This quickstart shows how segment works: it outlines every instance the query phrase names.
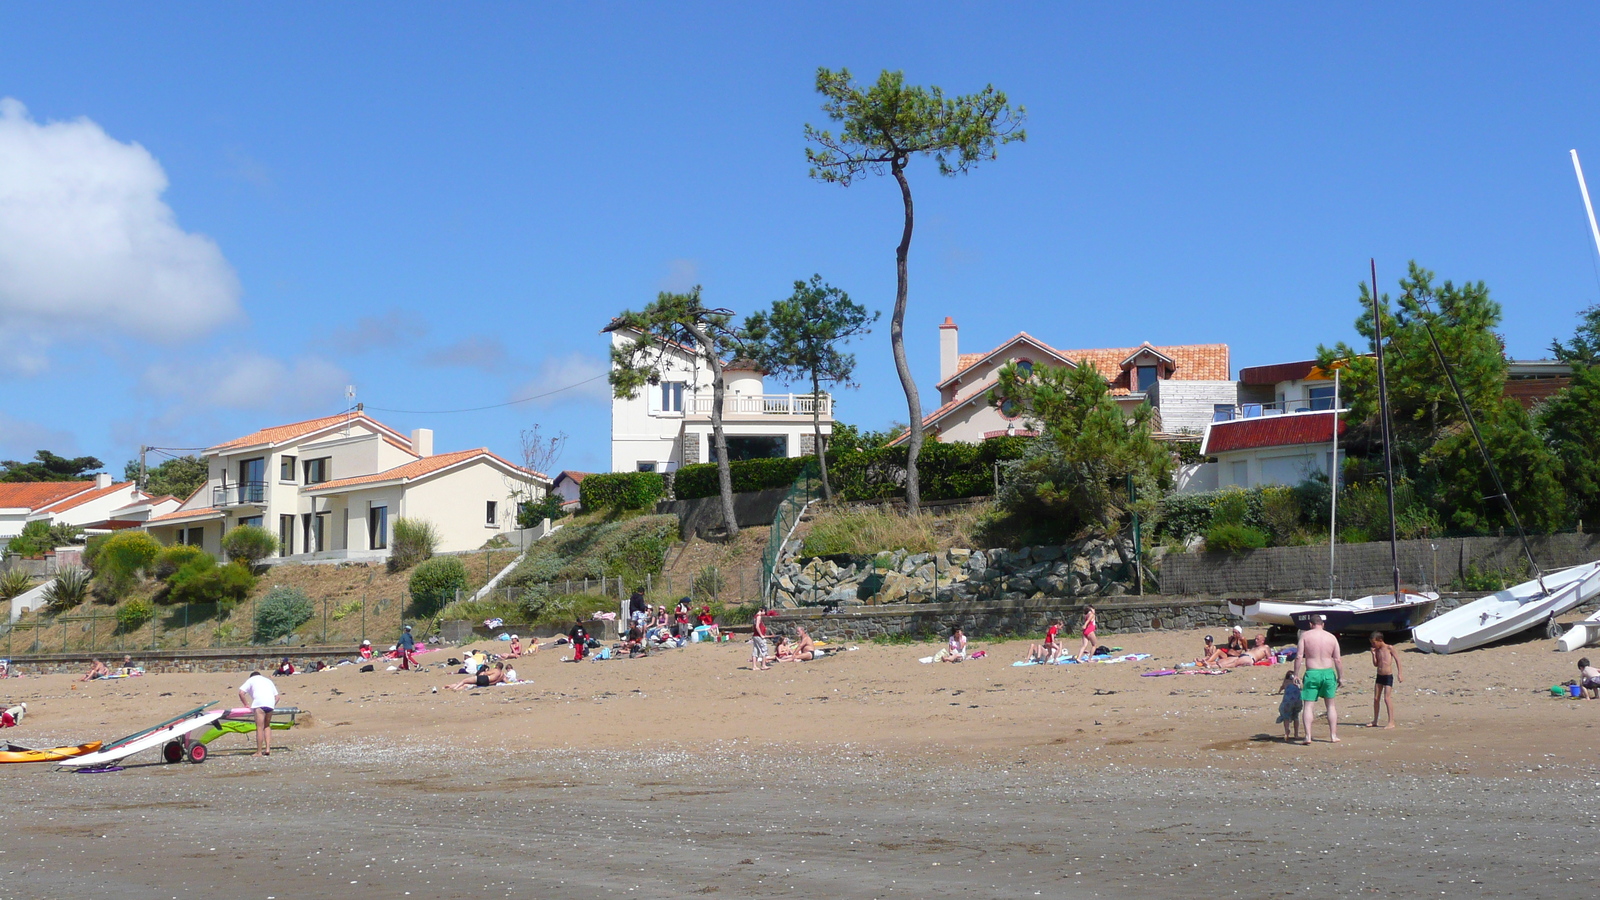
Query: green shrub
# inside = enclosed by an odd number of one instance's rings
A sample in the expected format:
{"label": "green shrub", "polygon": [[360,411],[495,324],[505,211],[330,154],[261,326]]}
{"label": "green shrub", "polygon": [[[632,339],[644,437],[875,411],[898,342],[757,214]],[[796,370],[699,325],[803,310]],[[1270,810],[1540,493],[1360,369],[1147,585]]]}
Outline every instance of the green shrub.
{"label": "green shrub", "polygon": [[1468,591],[1472,592],[1499,591],[1521,582],[1527,578],[1527,565],[1520,560],[1516,563],[1503,569],[1497,569],[1487,566],[1481,568],[1475,563],[1469,563],[1465,569],[1457,578],[1452,580],[1450,587],[1451,591]]}
{"label": "green shrub", "polygon": [[33,588],[33,582],[31,576],[21,568],[11,568],[0,574],[0,600],[10,600]]}
{"label": "green shrub", "polygon": [[448,556],[429,559],[416,566],[409,580],[409,591],[415,614],[421,617],[430,617],[456,598],[456,592],[467,587],[467,574],[465,566],[458,557]]}
{"label": "green shrub", "polygon": [[721,593],[727,589],[727,583],[717,566],[706,566],[695,576],[691,588],[691,594],[696,601],[709,601],[720,597]]}
{"label": "green shrub", "polygon": [[96,571],[96,560],[100,551],[112,535],[90,535],[86,540],[81,556],[82,564],[92,572]]}
{"label": "green shrub", "polygon": [[94,573],[102,595],[112,599],[119,598],[130,590],[136,582],[140,573],[149,571],[162,546],[155,538],[142,531],[125,530],[110,536],[99,548],[94,558]]}
{"label": "green shrub", "polygon": [[125,634],[135,632],[154,617],[154,607],[150,602],[142,599],[135,599],[123,604],[116,610],[117,629],[118,633]]}
{"label": "green shrub", "polygon": [[254,611],[254,643],[266,644],[289,635],[298,627],[311,619],[316,611],[313,602],[302,590],[290,587],[275,586],[256,603]]}
{"label": "green shrub", "polygon": [[598,638],[603,638],[602,630],[612,628],[614,623],[593,621],[592,616],[595,611],[617,611],[619,602],[617,598],[591,593],[577,593],[551,596],[535,615],[529,615],[528,607],[524,604],[523,609],[530,625],[541,628],[558,628],[564,631],[570,628],[575,620],[582,620],[591,634]]}
{"label": "green shrub", "polygon": [[401,517],[394,520],[391,553],[388,563],[389,572],[394,573],[406,570],[433,556],[439,541],[438,531],[430,521]]}
{"label": "green shrub", "polygon": [[350,601],[334,609],[331,613],[330,617],[335,621],[340,621],[349,616],[360,613],[363,607],[363,601],[359,598],[350,600]]}
{"label": "green shrub", "polygon": [[20,533],[9,541],[6,548],[9,553],[24,557],[34,558],[46,556],[55,548],[73,543],[81,533],[81,529],[65,524],[52,524],[46,520],[35,520],[26,523]]}
{"label": "green shrub", "polygon": [[202,554],[180,567],[169,579],[171,589],[166,596],[169,603],[215,603],[223,613],[230,612],[255,587],[256,577],[247,567],[235,561],[221,566],[211,554]]}
{"label": "green shrub", "polygon": [[590,511],[647,509],[665,494],[665,478],[659,473],[620,472],[588,475],[580,485],[580,502],[584,509]]}
{"label": "green shrub", "polygon": [[168,579],[187,563],[205,554],[199,546],[179,544],[163,548],[155,557],[150,568],[152,576],[164,580]]}
{"label": "green shrub", "polygon": [[242,525],[234,528],[225,535],[222,542],[222,549],[230,560],[252,567],[261,560],[271,556],[278,551],[278,540],[263,527],[252,525]]}
{"label": "green shrub", "polygon": [[[995,464],[1021,459],[1035,438],[1003,437],[976,444],[931,442],[924,445],[918,464],[920,493],[923,500],[942,500],[991,495],[994,491]],[[830,478],[836,495],[846,500],[873,500],[903,497],[907,450],[903,445],[830,455]]]}
{"label": "green shrub", "polygon": [[650,515],[619,521],[567,526],[532,546],[524,560],[512,574],[511,585],[523,589],[534,583],[621,577],[630,584],[643,582],[647,576],[661,572],[666,551],[677,538],[679,520],[673,515]]}
{"label": "green shrub", "polygon": [[[814,456],[791,458],[762,458],[730,462],[729,466],[733,492],[740,493],[790,487],[805,469],[814,465]],[[717,496],[720,491],[717,466],[714,462],[682,466],[674,475],[673,492],[676,499],[692,499]]]}
{"label": "green shrub", "polygon": [[518,504],[517,527],[523,529],[537,527],[546,517],[553,522],[562,518],[568,514],[563,497],[558,494],[549,493],[537,501],[526,501]]}
{"label": "green shrub", "polygon": [[73,608],[81,604],[89,594],[90,573],[85,569],[78,567],[67,567],[60,570],[45,593],[44,598],[52,610],[61,611]]}
{"label": "green shrub", "polygon": [[1224,522],[1212,526],[1205,534],[1206,550],[1238,554],[1251,550],[1265,548],[1270,542],[1270,536],[1261,529],[1251,526]]}
{"label": "green shrub", "polygon": [[1290,487],[1274,486],[1262,489],[1261,516],[1276,546],[1286,546],[1293,543],[1300,529],[1302,515],[1300,505],[1294,492]]}

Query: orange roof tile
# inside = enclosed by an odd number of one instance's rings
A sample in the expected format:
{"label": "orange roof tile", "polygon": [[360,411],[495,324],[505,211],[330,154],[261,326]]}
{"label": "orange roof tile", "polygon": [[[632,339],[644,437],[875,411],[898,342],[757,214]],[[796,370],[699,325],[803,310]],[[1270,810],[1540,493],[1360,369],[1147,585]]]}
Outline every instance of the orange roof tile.
{"label": "orange roof tile", "polygon": [[148,520],[147,524],[154,524],[165,521],[172,521],[196,518],[207,518],[221,516],[222,512],[212,507],[180,510],[152,517]]}
{"label": "orange roof tile", "polygon": [[404,440],[400,433],[368,416],[363,412],[341,414],[261,429],[256,432],[208,448],[208,452],[213,451],[277,444],[341,425],[348,421],[361,421],[392,437]]}
{"label": "orange roof tile", "polygon": [[1039,345],[1060,357],[1077,363],[1086,359],[1111,382],[1113,395],[1129,394],[1129,386],[1121,365],[1143,349],[1148,348],[1174,361],[1172,380],[1230,380],[1229,347],[1225,344],[1175,345],[1169,346],[1152,345],[1145,341],[1136,347],[1072,350],[1057,349],[1024,332],[1020,332],[986,353],[959,355],[957,372],[940,383],[942,387],[959,377],[964,371],[977,365],[1020,339],[1025,339]]}
{"label": "orange roof tile", "polygon": [[133,481],[114,484],[102,489],[85,491],[44,507],[44,510],[54,513],[62,512],[79,506],[85,503],[110,495],[133,486]]}
{"label": "orange roof tile", "polygon": [[69,481],[65,482],[22,482],[0,483],[0,508],[17,508],[38,509],[94,488],[95,481]]}
{"label": "orange roof tile", "polygon": [[307,491],[319,492],[334,489],[394,481],[407,481],[422,477],[463,462],[479,457],[487,457],[515,470],[529,473],[538,478],[548,481],[546,476],[513,464],[484,448],[478,448],[425,457],[379,473],[333,480],[306,487]]}

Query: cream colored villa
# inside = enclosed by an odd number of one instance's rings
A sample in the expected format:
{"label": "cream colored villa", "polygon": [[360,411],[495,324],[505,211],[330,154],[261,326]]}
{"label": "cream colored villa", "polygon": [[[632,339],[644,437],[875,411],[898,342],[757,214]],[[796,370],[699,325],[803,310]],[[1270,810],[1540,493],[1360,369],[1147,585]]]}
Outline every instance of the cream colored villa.
{"label": "cream colored villa", "polygon": [[[710,413],[713,400],[711,370],[703,355],[688,347],[674,345],[666,349],[660,383],[645,385],[637,396],[612,400],[612,471],[672,472],[682,465],[713,461]],[[820,404],[821,430],[825,440],[832,434],[833,410],[830,394],[766,393],[763,380],[765,372],[743,360],[735,360],[723,366],[726,389],[723,414],[725,435],[731,460],[812,455],[814,448],[813,408]],[[635,341],[636,332],[606,328],[615,347]]]}
{"label": "cream colored villa", "polygon": [[932,440],[973,443],[1006,435],[1033,435],[1021,411],[989,406],[988,396],[1001,368],[1012,361],[1025,368],[1037,365],[1076,366],[1085,360],[1107,380],[1111,395],[1127,410],[1148,401],[1157,413],[1157,429],[1164,434],[1199,436],[1219,409],[1232,409],[1237,401],[1237,386],[1230,378],[1229,347],[1225,344],[1158,346],[1145,343],[1135,347],[1061,351],[1022,331],[990,351],[960,354],[957,324],[948,316],[940,327],[940,407],[923,418],[924,429]]}
{"label": "cream colored villa", "polygon": [[267,528],[279,538],[281,558],[380,560],[388,556],[394,520],[403,516],[432,522],[440,536],[439,552],[477,549],[496,535],[515,531],[517,502],[540,499],[550,484],[548,477],[513,464],[484,448],[434,454],[432,430],[419,429],[406,436],[359,411],[269,428],[208,448],[203,454],[209,469],[207,482],[174,511],[152,517],[144,527],[165,544],[191,543],[220,556],[224,532],[244,524]]}

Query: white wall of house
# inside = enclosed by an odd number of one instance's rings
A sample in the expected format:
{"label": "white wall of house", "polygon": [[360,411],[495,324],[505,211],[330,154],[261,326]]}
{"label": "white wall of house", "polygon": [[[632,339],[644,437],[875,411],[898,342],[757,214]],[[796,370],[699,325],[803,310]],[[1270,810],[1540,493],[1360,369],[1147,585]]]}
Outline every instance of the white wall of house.
{"label": "white wall of house", "polygon": [[[520,494],[526,495],[530,482],[517,480],[486,460],[479,462],[407,484],[404,496],[404,514],[409,517],[429,520],[437,526],[441,537],[440,551],[447,552],[476,549],[496,535],[516,530],[516,505]],[[495,503],[492,520],[488,510],[489,503]]]}
{"label": "white wall of house", "polygon": [[[29,516],[30,520],[37,519],[79,527],[108,519],[110,512],[145,497],[132,482],[127,482],[120,489],[58,512],[53,512],[47,509]],[[70,499],[62,502],[70,503]]]}
{"label": "white wall of house", "polygon": [[1202,434],[1219,407],[1226,407],[1230,412],[1238,401],[1237,383],[1233,381],[1190,381],[1174,380],[1159,380],[1149,393],[1150,402],[1159,410],[1160,430],[1164,432]]}
{"label": "white wall of house", "polygon": [[[642,463],[658,471],[671,471],[682,456],[677,444],[690,398],[698,388],[711,389],[709,369],[698,364],[697,358],[684,351],[669,348],[664,354],[661,384],[645,384],[633,398],[614,398],[612,402],[612,472],[639,471]],[[612,346],[622,346],[633,342],[633,335],[617,332],[610,335]]]}
{"label": "white wall of house", "polygon": [[[1235,451],[1216,454],[1217,486],[1223,488],[1233,486],[1248,488],[1275,485],[1294,486],[1319,473],[1325,477],[1329,474],[1330,447],[1326,445],[1299,445],[1294,446]],[[1341,449],[1339,459],[1345,458]]]}

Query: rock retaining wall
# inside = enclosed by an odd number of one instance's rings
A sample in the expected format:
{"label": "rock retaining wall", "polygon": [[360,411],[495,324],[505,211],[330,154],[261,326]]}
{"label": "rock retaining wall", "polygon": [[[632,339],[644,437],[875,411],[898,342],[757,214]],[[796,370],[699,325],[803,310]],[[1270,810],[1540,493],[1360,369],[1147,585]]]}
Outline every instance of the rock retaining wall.
{"label": "rock retaining wall", "polygon": [[[1093,539],[1060,546],[1044,546],[1010,550],[954,550],[913,554],[904,550],[884,551],[870,557],[837,556],[802,559],[793,556],[799,549],[797,541],[786,547],[786,561],[779,565],[775,580],[775,605],[791,608],[809,606],[848,607],[903,603],[1040,600],[1121,596],[1128,593],[1129,572],[1111,539]],[[1132,557],[1131,542],[1123,539],[1123,549]]]}
{"label": "rock retaining wall", "polygon": [[1084,601],[1057,598],[1011,599],[963,602],[897,604],[840,608],[832,613],[819,608],[786,609],[769,622],[777,631],[791,633],[796,625],[804,626],[815,638],[841,641],[900,635],[921,636],[944,635],[958,625],[971,637],[1040,634],[1052,619],[1060,618],[1075,627],[1082,619],[1087,605],[1095,606],[1101,634],[1111,636],[1161,630],[1181,630],[1211,627],[1222,628],[1240,621],[1229,614],[1225,601],[1212,599],[1200,600],[1155,596]]}

